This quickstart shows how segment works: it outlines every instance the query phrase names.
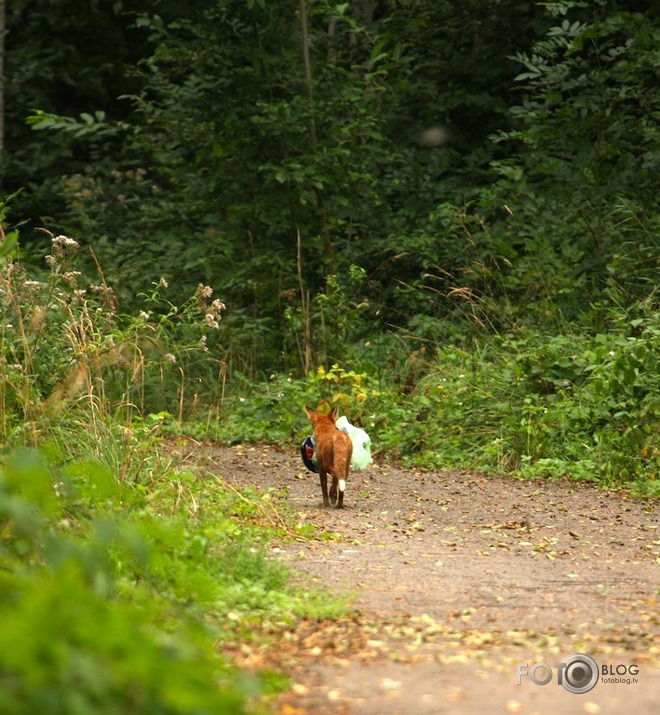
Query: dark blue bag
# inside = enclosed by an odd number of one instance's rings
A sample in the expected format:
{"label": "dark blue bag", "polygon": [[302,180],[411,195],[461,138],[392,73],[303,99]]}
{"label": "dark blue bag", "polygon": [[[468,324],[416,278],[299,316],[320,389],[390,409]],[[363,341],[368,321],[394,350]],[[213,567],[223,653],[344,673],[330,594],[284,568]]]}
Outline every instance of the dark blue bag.
{"label": "dark blue bag", "polygon": [[315,449],[315,442],[314,437],[311,435],[305,439],[301,445],[301,454],[303,462],[308,470],[316,473],[318,472],[317,461],[314,453]]}

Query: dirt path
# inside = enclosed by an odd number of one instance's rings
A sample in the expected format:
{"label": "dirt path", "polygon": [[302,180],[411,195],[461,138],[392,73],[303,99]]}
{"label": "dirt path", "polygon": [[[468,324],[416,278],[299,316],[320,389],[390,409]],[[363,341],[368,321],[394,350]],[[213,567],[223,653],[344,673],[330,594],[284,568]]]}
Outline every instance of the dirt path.
{"label": "dirt path", "polygon": [[[286,560],[306,585],[325,586],[336,593],[353,593],[356,615],[334,624],[305,623],[289,636],[297,651],[291,658],[289,647],[273,648],[273,659],[288,671],[295,685],[277,704],[282,715],[395,715],[526,713],[567,715],[585,713],[654,715],[660,711],[660,533],[657,506],[581,485],[523,481],[450,472],[426,472],[376,465],[351,475],[344,511],[322,510],[317,477],[305,470],[294,449],[286,453],[267,446],[206,449],[210,469],[235,485],[275,490],[276,498],[286,499],[300,521],[316,525],[315,537],[307,542],[283,543],[272,555]],[[598,664],[598,682],[591,691],[579,695],[559,685],[556,665],[575,652],[591,656]],[[552,681],[538,686],[525,674],[517,684],[517,665],[524,663],[530,672],[538,662],[551,665]],[[603,682],[602,666],[608,669],[619,682]],[[533,674],[541,680],[548,672],[540,667]]]}

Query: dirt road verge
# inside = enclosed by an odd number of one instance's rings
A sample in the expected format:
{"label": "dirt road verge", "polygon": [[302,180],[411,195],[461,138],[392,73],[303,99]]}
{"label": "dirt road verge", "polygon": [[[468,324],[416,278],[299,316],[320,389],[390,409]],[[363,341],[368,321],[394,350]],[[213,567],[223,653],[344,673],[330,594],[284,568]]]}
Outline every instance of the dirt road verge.
{"label": "dirt road verge", "polygon": [[[326,713],[330,715],[408,715],[516,713],[554,714],[635,712],[639,715],[656,715],[660,701],[660,534],[657,503],[641,502],[622,495],[568,482],[523,481],[455,472],[430,472],[377,465],[351,475],[344,510],[322,510],[317,476],[306,471],[296,453],[263,446],[204,447],[208,468],[237,487],[273,490],[274,498],[286,500],[301,522],[315,524],[315,536],[308,541],[282,544],[273,549],[273,558],[285,559],[303,583],[354,595],[355,615],[336,623],[302,623],[290,638],[297,648],[273,649],[273,659],[291,675],[294,685],[276,706],[283,715]],[[580,695],[558,684],[558,665],[575,653],[587,654],[597,662],[596,686]],[[535,684],[529,671],[539,682],[552,675],[547,685]]]}

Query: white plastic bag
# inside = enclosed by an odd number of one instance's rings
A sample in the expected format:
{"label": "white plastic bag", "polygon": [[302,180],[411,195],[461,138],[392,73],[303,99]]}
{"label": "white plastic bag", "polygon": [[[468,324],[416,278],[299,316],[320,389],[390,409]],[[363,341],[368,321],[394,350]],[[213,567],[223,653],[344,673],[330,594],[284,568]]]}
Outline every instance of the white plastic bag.
{"label": "white plastic bag", "polygon": [[371,451],[371,440],[367,433],[362,429],[354,426],[350,424],[345,416],[342,416],[336,420],[336,427],[347,433],[349,436],[353,445],[353,450],[351,462],[351,469],[360,470],[368,466],[372,462]]}

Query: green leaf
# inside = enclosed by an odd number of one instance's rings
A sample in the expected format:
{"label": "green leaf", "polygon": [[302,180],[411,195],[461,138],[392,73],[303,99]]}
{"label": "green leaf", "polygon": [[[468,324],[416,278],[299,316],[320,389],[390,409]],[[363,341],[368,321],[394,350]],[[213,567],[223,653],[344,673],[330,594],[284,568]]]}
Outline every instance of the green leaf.
{"label": "green leaf", "polygon": [[17,247],[18,243],[18,238],[19,236],[18,231],[12,231],[5,235],[4,241],[0,244],[0,258],[4,258],[14,253]]}

